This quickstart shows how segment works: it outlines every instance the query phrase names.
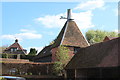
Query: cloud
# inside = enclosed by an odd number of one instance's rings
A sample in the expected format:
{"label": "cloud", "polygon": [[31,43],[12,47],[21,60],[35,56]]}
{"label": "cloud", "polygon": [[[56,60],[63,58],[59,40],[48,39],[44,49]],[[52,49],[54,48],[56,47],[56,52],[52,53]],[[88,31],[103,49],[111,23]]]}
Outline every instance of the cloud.
{"label": "cloud", "polygon": [[[95,26],[92,22],[92,15],[93,17],[92,10],[93,10],[97,8],[105,8],[103,7],[104,5],[104,1],[102,0],[91,0],[93,1],[89,0],[91,1],[87,1],[78,5],[74,8],[73,7],[74,12],[72,13],[72,17],[75,21],[80,29],[85,29],[90,28]],[[41,24],[48,28],[60,28],[64,26],[62,25],[64,25],[66,20],[64,19],[60,19],[60,16],[66,16],[67,13],[65,12],[63,13],[62,13],[54,15],[47,15],[43,17],[39,17],[35,19],[36,22]],[[82,10],[86,10],[83,12],[78,12],[80,10],[78,9]],[[78,11],[76,12],[74,11]]]}
{"label": "cloud", "polygon": [[[37,22],[42,24],[46,27],[51,28],[59,28],[64,26],[62,25],[64,25],[66,20],[62,19],[60,19],[60,16],[64,16],[68,13],[64,12],[66,13],[63,13],[55,15],[47,15],[43,17],[40,17],[36,19]],[[87,12],[73,13],[72,12],[72,17],[75,21],[79,27],[80,29],[84,29],[92,27],[94,27],[94,26],[91,21],[92,21],[92,12],[90,11],[85,11]]]}
{"label": "cloud", "polygon": [[28,32],[35,33],[37,32],[34,30],[22,29],[20,29],[21,32],[30,33]]}
{"label": "cloud", "polygon": [[14,40],[15,38],[15,36],[13,35],[2,35],[1,38],[4,39],[9,39]]}
{"label": "cloud", "polygon": [[120,33],[120,30],[116,29],[112,31],[119,33]]}
{"label": "cloud", "polygon": [[73,19],[75,19],[75,21],[80,29],[85,29],[90,28],[95,26],[92,22],[92,17],[93,15],[91,11],[87,11],[85,12],[77,13],[73,13]]}
{"label": "cloud", "polygon": [[[114,9],[115,15],[118,16],[118,14],[120,15],[120,14],[118,13],[118,9]],[[120,11],[119,9],[119,12],[120,12]]]}
{"label": "cloud", "polygon": [[90,0],[89,1],[81,3],[81,4],[78,5],[73,9],[78,10],[93,10],[97,8],[103,8],[104,4],[104,1],[102,0],[91,0],[93,1]]}
{"label": "cloud", "polygon": [[44,31],[42,32],[46,35],[53,36],[57,33],[55,33],[51,31]]}
{"label": "cloud", "polygon": [[47,15],[43,17],[40,17],[34,20],[37,21],[39,23],[41,23],[46,27],[50,28],[61,27],[63,26],[66,20],[62,20],[61,21],[60,16],[66,15],[63,13],[55,15]]}
{"label": "cloud", "polygon": [[13,34],[2,35],[2,37],[0,38],[5,39],[9,39],[14,40],[16,38],[20,40],[27,39],[39,39],[43,36],[40,34],[36,33],[36,31],[32,30],[34,31],[31,30],[23,29],[19,30],[21,31],[21,33]]}

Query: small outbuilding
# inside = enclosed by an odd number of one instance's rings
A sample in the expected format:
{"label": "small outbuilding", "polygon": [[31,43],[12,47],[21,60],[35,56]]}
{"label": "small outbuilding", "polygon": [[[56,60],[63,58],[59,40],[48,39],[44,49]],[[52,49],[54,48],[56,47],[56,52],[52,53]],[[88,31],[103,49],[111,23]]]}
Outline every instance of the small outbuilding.
{"label": "small outbuilding", "polygon": [[120,80],[120,37],[118,38],[116,38],[108,41],[95,44],[85,48],[81,48],[73,57],[70,62],[69,62],[65,68],[66,72],[67,78],[72,78],[83,79],[94,78],[98,80],[99,79],[103,80],[103,79],[107,80],[105,79],[110,79],[114,78],[114,79],[118,80],[118,77]]}

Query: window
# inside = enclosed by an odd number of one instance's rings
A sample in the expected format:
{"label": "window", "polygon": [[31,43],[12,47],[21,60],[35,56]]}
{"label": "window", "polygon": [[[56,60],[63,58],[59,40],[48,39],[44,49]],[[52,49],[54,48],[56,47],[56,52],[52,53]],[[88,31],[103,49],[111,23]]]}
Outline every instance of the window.
{"label": "window", "polygon": [[14,51],[17,51],[17,49],[14,49]]}
{"label": "window", "polygon": [[13,49],[11,49],[11,52],[13,52]]}
{"label": "window", "polygon": [[11,52],[17,51],[18,48],[11,48]]}
{"label": "window", "polygon": [[74,47],[74,53],[77,53],[80,48],[78,47]]}

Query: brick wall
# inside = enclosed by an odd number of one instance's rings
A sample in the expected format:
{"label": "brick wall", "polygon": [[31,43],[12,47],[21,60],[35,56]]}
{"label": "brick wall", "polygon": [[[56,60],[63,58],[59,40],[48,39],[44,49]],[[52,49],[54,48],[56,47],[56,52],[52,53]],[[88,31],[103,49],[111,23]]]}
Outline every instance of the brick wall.
{"label": "brick wall", "polygon": [[7,63],[2,63],[2,75],[52,75],[52,67],[53,63],[31,63],[33,62],[25,63],[17,63],[13,62],[15,63],[11,63],[5,62]]}

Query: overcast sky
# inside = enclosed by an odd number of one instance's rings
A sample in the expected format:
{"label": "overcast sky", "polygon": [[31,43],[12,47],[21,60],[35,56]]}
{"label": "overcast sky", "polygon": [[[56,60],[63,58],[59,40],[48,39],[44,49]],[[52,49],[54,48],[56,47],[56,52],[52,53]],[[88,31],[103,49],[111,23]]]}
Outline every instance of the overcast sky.
{"label": "overcast sky", "polygon": [[[1,26],[2,34],[0,38],[1,40],[2,38],[2,45],[10,45],[14,42],[15,38],[17,38],[22,46],[24,48],[28,50],[31,48],[35,48],[39,50],[40,51],[43,47],[48,45],[49,43],[55,39],[63,26],[66,20],[62,19],[60,19],[60,16],[62,16],[66,17],[66,12],[68,8],[72,9],[72,17],[77,24],[79,28],[85,36],[85,32],[91,29],[97,29],[109,31],[117,31],[118,29],[118,0],[113,0],[115,1],[109,0],[109,3],[108,0],[85,0],[75,1],[71,0],[71,2],[68,2],[67,0],[64,2],[47,2],[47,0],[43,2],[44,1],[40,1],[34,0],[36,1],[30,0],[25,2],[21,2],[18,0],[20,2],[16,2],[13,0],[9,0],[13,2],[8,2],[7,0],[3,0],[3,2],[1,3],[2,14],[0,13],[2,16],[2,24]],[[53,1],[55,0],[51,0]]]}

